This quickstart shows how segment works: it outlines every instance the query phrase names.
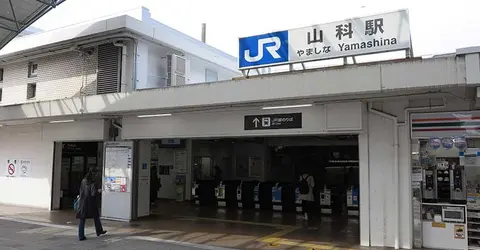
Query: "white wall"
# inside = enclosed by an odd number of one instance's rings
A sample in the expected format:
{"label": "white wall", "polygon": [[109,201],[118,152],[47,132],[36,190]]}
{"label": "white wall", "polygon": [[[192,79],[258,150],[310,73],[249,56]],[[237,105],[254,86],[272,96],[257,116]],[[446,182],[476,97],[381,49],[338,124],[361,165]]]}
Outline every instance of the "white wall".
{"label": "white wall", "polygon": [[[0,128],[0,165],[2,169],[0,179],[0,203],[42,208],[49,209],[51,202],[51,191],[53,160],[54,143],[50,141],[42,141],[42,130],[40,125],[26,126],[4,127]],[[31,170],[28,177],[20,177],[6,178],[7,164],[8,159],[28,159],[32,161]]]}
{"label": "white wall", "polygon": [[[228,137],[243,136],[276,135],[326,134],[330,132],[340,132],[344,133],[357,132],[362,130],[362,103],[345,103],[343,104],[321,105],[312,107],[295,109],[271,110],[266,111],[259,109],[231,112],[226,111],[222,112],[201,112],[178,114],[168,117],[145,118],[129,117],[123,118],[123,139],[174,138]],[[255,115],[281,113],[292,113],[301,112],[303,124],[301,129],[252,130],[244,131],[244,115]],[[332,110],[335,112],[325,111],[327,110]]]}
{"label": "white wall", "polygon": [[205,70],[208,69],[217,73],[218,75],[218,81],[229,80],[235,77],[239,77],[238,72],[233,72],[221,66],[199,58],[195,56],[189,54],[185,56],[190,62],[190,78],[189,83],[201,83],[206,82],[205,75]]}
{"label": "white wall", "polygon": [[[31,102],[45,101],[65,98],[83,95],[95,95],[97,90],[97,49],[92,55],[81,57],[79,52],[75,51],[67,52],[59,54],[46,56],[30,60],[38,65],[37,76],[28,78],[28,60],[4,65],[0,62],[0,66],[4,71],[4,78],[0,85],[2,89],[2,96],[0,106]],[[27,100],[27,84],[36,82],[36,98]]]}

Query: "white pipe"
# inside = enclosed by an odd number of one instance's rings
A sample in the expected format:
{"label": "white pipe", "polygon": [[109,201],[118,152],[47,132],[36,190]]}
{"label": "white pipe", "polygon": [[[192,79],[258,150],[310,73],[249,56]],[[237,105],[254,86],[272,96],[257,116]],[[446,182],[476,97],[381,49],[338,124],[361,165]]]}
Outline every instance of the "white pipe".
{"label": "white pipe", "polygon": [[126,92],[126,84],[125,80],[126,76],[126,72],[127,66],[126,67],[127,55],[127,48],[126,44],[117,42],[114,42],[113,45],[117,47],[121,47],[122,49],[122,57],[121,68],[120,91],[118,92]]}
{"label": "white pipe", "polygon": [[391,120],[392,120],[393,124],[393,136],[394,158],[394,169],[393,173],[394,177],[394,185],[393,185],[395,189],[394,194],[394,198],[396,202],[394,216],[395,214],[395,249],[399,249],[400,232],[399,227],[399,171],[399,148],[398,121],[397,117],[387,113],[380,111],[376,110],[372,107],[372,103],[369,103],[369,112]]}

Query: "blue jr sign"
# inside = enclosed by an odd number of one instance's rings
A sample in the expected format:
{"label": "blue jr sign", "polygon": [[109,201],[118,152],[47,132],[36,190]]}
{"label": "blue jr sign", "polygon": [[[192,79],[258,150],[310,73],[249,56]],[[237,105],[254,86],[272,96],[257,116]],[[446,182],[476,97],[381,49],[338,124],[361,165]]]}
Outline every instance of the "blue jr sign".
{"label": "blue jr sign", "polygon": [[278,32],[270,33],[248,37],[242,38],[239,39],[239,67],[244,68],[257,67],[263,65],[267,65],[278,64],[288,62],[289,49],[288,42],[288,31],[280,31]]}

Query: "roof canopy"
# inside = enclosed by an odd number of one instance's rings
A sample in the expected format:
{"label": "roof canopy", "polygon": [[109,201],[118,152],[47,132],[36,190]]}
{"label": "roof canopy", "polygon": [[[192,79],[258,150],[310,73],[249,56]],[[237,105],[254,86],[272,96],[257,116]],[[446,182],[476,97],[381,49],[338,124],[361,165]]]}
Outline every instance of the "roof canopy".
{"label": "roof canopy", "polygon": [[49,11],[66,0],[0,0],[0,50],[2,48],[25,29]]}

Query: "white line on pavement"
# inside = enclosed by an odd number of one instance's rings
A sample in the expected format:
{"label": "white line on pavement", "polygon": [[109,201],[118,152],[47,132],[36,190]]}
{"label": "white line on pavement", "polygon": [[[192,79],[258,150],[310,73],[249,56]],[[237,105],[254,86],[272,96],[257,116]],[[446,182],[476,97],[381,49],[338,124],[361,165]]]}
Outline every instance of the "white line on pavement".
{"label": "white line on pavement", "polygon": [[235,250],[232,248],[227,248],[204,245],[186,242],[162,239],[152,237],[144,236],[129,236],[128,239],[142,240],[156,242],[163,243],[167,243],[184,246],[198,248],[196,249],[215,250]]}
{"label": "white line on pavement", "polygon": [[0,220],[8,221],[26,224],[37,225],[47,227],[51,227],[64,229],[75,230],[78,228],[73,226],[59,225],[48,223],[38,222],[29,220],[25,220],[21,219],[6,217],[0,217]]}

